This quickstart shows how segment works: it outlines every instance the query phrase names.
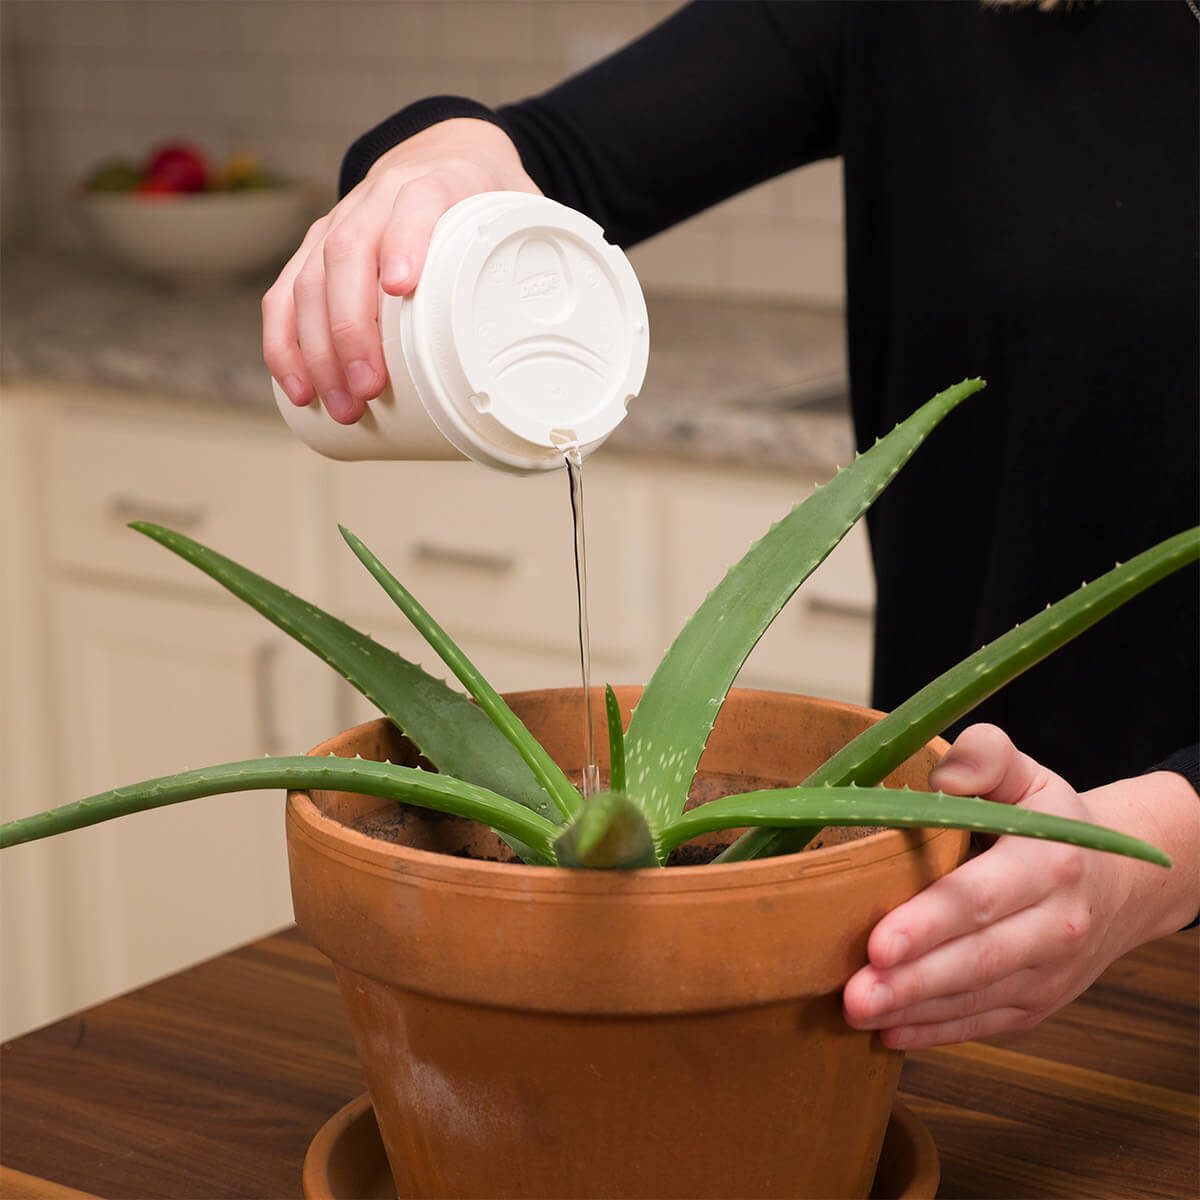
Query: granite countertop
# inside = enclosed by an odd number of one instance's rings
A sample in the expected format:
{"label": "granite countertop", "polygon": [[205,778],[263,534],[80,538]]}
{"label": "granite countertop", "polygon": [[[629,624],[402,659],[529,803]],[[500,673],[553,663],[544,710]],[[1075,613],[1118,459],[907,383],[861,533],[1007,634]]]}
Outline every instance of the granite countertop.
{"label": "granite countertop", "polygon": [[[844,324],[840,310],[778,303],[717,302],[700,298],[650,296],[651,351],[646,386],[609,444],[627,454],[667,456],[684,460],[827,470],[850,459],[854,447],[846,403]],[[0,378],[40,379],[152,394],[163,399],[264,415],[275,411],[259,349],[261,284],[197,291],[170,291],[82,260],[31,251],[7,250],[0,287]]]}

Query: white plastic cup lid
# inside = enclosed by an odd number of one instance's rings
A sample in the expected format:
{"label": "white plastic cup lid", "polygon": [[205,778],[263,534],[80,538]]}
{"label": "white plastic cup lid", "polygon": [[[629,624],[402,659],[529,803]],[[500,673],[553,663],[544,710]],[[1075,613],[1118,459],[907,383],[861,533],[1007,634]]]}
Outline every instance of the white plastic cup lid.
{"label": "white plastic cup lid", "polygon": [[605,439],[622,421],[645,376],[649,344],[646,306],[633,269],[620,249],[607,243],[599,226],[584,215],[548,199],[519,193],[488,193],[457,205],[438,222],[423,278],[411,302],[397,310],[399,329],[381,328],[385,341],[400,332],[418,392],[441,432],[466,454],[508,469],[525,470],[556,465],[565,446],[577,445],[586,453]]}

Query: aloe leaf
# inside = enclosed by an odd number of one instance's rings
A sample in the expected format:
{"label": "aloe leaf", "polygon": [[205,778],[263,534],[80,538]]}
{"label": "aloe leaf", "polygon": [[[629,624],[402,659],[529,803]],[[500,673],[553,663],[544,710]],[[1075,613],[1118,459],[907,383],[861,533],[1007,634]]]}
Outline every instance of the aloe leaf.
{"label": "aloe leaf", "polygon": [[596,869],[629,869],[659,867],[659,860],[653,836],[642,811],[628,796],[614,792],[602,792],[589,797],[566,830],[560,833],[553,844],[559,866]]}
{"label": "aloe leaf", "polygon": [[131,527],[170,550],[203,571],[329,665],[375,705],[402,731],[424,757],[443,773],[504,795],[550,819],[555,813],[550,801],[527,765],[484,713],[466,697],[394,652],[312,604],[182,534],[148,522],[134,522]]}
{"label": "aloe leaf", "polygon": [[627,735],[628,777],[632,795],[644,806],[652,824],[661,824],[683,810],[700,756],[733,680],[760,637],[803,581],[821,563],[890,482],[929,433],[959,403],[985,385],[981,379],[965,380],[934,397],[775,525],[735,564],[689,620],[661,661],[634,712]]}
{"label": "aloe leaf", "polygon": [[522,758],[562,816],[570,817],[580,807],[581,797],[570,780],[492,686],[444,630],[359,538],[346,528],[339,526],[342,535],[355,554],[476,701],[481,709]]}
{"label": "aloe leaf", "polygon": [[605,690],[606,710],[610,752],[610,789],[615,792],[624,792],[626,788],[626,771],[623,727],[619,704],[611,685],[606,684]]}
{"label": "aloe leaf", "polygon": [[972,797],[961,797],[900,789],[817,786],[748,792],[708,802],[680,816],[660,832],[660,849],[667,850],[702,833],[744,826],[881,825],[891,827],[943,827],[1044,839],[1115,853],[1167,867],[1172,863],[1164,853],[1145,842],[1101,826]]}
{"label": "aloe leaf", "polygon": [[154,779],[104,792],[57,808],[0,825],[0,850],[126,815],[202,797],[254,789],[332,788],[404,802],[479,821],[528,847],[538,863],[554,863],[552,842],[558,827],[525,806],[482,787],[433,772],[357,758],[292,756],[229,763]]}
{"label": "aloe leaf", "polygon": [[[806,785],[875,785],[943,730],[1017,676],[1164,577],[1200,558],[1200,530],[1200,526],[1169,538],[1072,593],[952,667],[846,745],[802,782]],[[788,831],[755,830],[744,835],[720,857],[722,861],[736,861],[793,852],[799,848]]]}

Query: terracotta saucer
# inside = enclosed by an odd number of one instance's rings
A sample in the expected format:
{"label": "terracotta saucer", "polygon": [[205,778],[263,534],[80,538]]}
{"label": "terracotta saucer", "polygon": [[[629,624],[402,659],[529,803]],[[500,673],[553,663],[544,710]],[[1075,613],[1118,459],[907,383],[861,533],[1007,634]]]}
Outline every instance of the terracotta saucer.
{"label": "terracotta saucer", "polygon": [[[398,1200],[368,1094],[364,1093],[343,1107],[321,1127],[306,1153],[303,1170],[303,1192],[306,1200]],[[872,1200],[934,1200],[940,1178],[940,1166],[936,1147],[924,1123],[900,1101],[895,1099],[871,1194]]]}

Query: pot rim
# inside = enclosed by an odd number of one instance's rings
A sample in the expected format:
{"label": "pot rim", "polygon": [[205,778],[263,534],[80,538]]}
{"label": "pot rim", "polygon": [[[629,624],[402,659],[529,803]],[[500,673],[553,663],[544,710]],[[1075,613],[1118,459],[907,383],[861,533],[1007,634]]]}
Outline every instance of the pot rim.
{"label": "pot rim", "polygon": [[[452,884],[459,889],[499,893],[615,897],[668,895],[755,888],[803,877],[831,876],[902,855],[947,835],[957,835],[960,831],[942,828],[886,829],[849,842],[804,852],[744,862],[611,871],[490,862],[462,858],[371,837],[321,812],[307,790],[290,790],[287,797],[286,820],[290,834],[307,840],[327,855],[355,865],[356,869],[387,877],[399,873]],[[883,716],[878,710],[820,697],[758,689],[730,689],[747,698],[773,699],[786,697],[858,714]],[[334,738],[392,723],[382,716],[338,734],[309,751],[310,756],[329,756]],[[578,694],[579,688],[557,688],[511,693],[512,698],[545,693]],[[944,753],[950,746],[939,736],[926,744]]]}

